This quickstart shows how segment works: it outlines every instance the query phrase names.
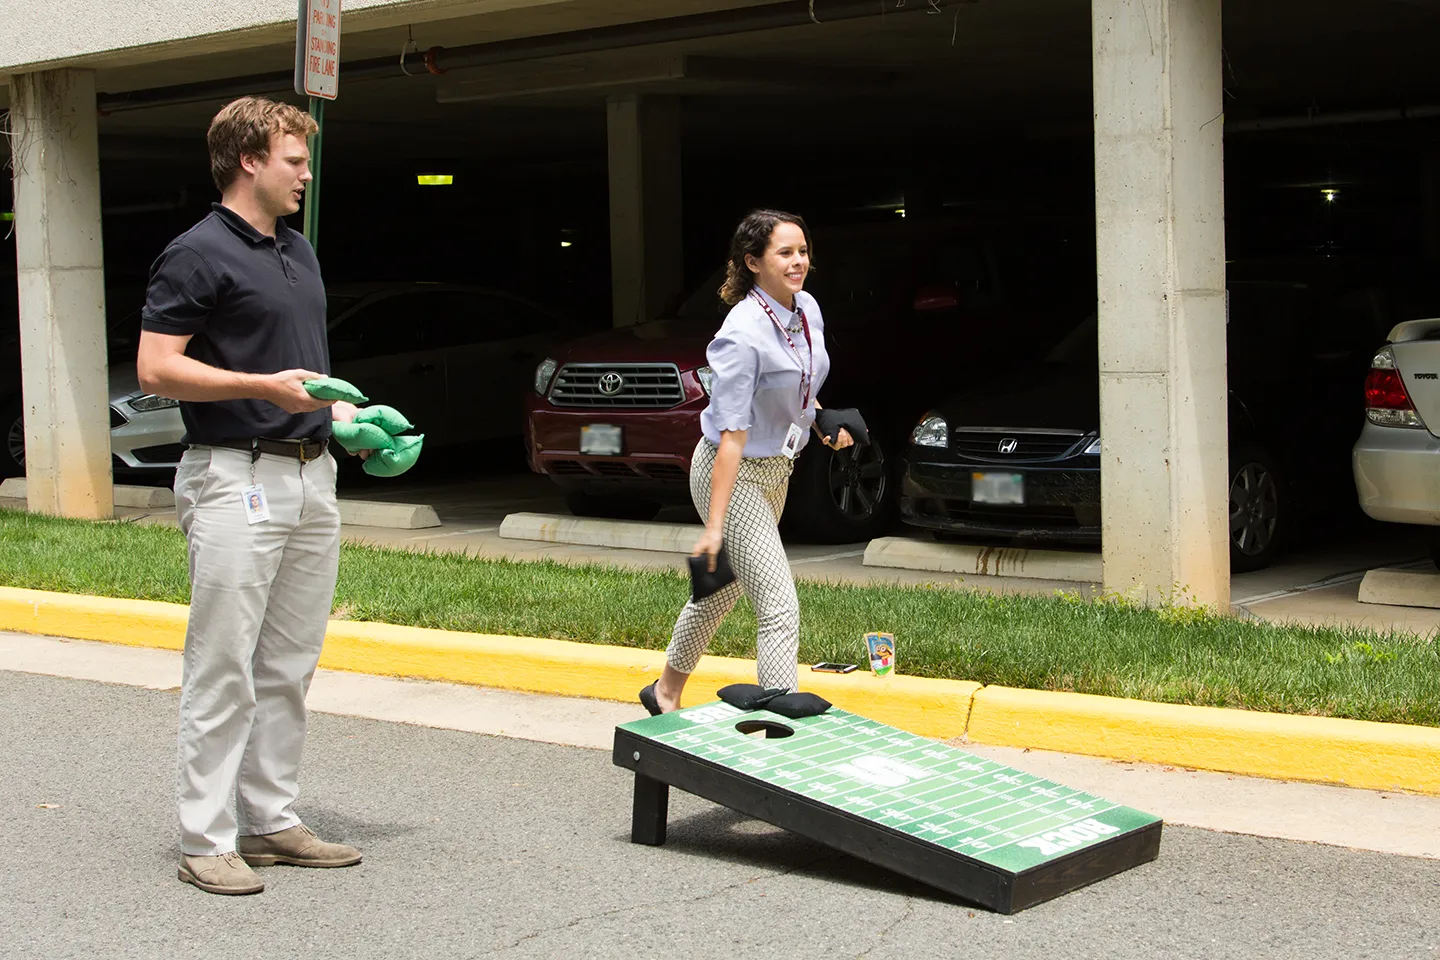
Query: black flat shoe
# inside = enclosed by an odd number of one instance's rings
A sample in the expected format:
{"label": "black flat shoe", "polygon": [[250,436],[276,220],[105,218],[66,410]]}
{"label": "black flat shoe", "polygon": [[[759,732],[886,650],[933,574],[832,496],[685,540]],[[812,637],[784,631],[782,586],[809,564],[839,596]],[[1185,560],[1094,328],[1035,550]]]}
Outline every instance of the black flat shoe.
{"label": "black flat shoe", "polygon": [[657,680],[643,688],[639,693],[639,700],[647,710],[651,716],[659,716],[662,712],[656,694],[656,690]]}

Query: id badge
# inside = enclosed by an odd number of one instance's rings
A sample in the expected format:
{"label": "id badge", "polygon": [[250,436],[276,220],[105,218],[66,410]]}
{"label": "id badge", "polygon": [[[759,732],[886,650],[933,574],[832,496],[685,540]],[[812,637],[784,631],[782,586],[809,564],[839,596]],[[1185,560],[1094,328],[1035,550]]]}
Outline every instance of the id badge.
{"label": "id badge", "polygon": [[262,484],[256,484],[243,490],[241,496],[247,520],[250,525],[270,520],[270,516],[267,499]]}
{"label": "id badge", "polygon": [[804,437],[804,431],[799,425],[792,423],[789,427],[782,445],[781,455],[793,460],[798,454],[801,442]]}

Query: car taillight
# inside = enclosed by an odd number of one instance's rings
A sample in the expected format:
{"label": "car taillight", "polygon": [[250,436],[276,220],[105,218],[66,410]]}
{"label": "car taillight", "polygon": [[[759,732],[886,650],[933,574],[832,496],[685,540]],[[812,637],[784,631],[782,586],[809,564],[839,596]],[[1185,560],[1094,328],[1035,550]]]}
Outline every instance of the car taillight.
{"label": "car taillight", "polygon": [[1377,425],[1401,427],[1424,427],[1409,396],[1400,373],[1395,364],[1393,353],[1388,346],[1376,354],[1365,383],[1366,413],[1369,420]]}

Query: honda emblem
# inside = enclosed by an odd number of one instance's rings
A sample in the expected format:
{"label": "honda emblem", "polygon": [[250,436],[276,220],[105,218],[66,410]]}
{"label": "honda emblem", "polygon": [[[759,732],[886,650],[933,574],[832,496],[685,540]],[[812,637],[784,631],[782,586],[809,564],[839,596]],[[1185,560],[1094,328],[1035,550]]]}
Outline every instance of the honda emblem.
{"label": "honda emblem", "polygon": [[1018,440],[1014,438],[1002,438],[997,447],[999,453],[1007,455],[1014,453],[1018,448]]}

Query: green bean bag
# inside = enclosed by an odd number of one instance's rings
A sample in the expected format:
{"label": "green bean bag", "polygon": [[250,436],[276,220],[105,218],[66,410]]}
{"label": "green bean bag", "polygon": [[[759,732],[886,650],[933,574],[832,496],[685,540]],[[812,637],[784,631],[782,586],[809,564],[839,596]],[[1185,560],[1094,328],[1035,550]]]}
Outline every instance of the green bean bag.
{"label": "green bean bag", "polygon": [[367,474],[379,477],[393,477],[401,475],[413,467],[421,452],[424,434],[413,436],[393,437],[394,449],[381,450],[372,454],[366,460],[363,468]]}
{"label": "green bean bag", "polygon": [[394,448],[394,442],[390,434],[376,424],[368,423],[334,421],[332,425],[332,437],[348,452],[354,454],[364,450],[388,450]]}
{"label": "green bean bag", "polygon": [[381,404],[376,404],[362,409],[355,418],[355,422],[361,424],[373,424],[378,426],[391,436],[397,435],[415,427],[406,417],[393,407]]}
{"label": "green bean bag", "polygon": [[324,377],[305,381],[303,385],[307,392],[317,399],[332,401],[346,401],[357,404],[366,402],[368,398],[349,382],[333,377]]}

